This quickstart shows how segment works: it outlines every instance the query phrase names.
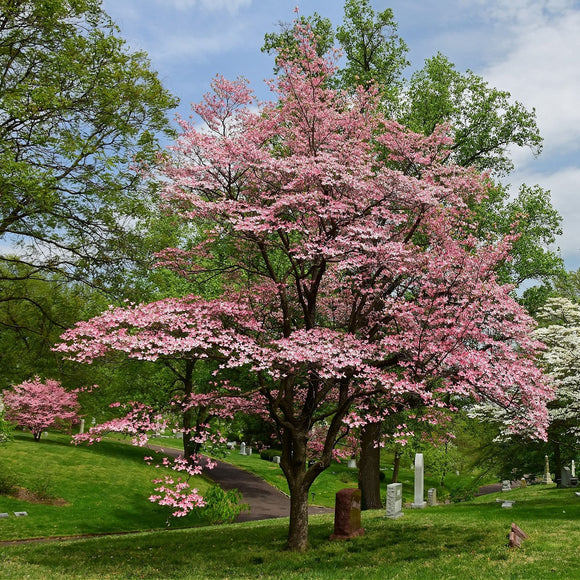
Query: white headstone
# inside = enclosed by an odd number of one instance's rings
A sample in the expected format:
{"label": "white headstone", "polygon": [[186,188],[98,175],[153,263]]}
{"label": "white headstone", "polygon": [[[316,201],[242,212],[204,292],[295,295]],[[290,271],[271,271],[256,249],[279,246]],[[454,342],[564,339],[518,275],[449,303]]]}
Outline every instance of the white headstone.
{"label": "white headstone", "polygon": [[22,511],[18,512],[14,512],[14,515],[17,517],[23,517],[28,516],[28,513],[25,511]]}
{"label": "white headstone", "polygon": [[240,454],[242,455],[246,455],[246,446],[245,442],[242,442],[240,446]]}
{"label": "white headstone", "polygon": [[392,519],[396,519],[404,515],[402,511],[402,483],[393,483],[388,485],[387,485],[386,508],[386,517]]}
{"label": "white headstone", "polygon": [[252,455],[252,447],[247,447],[246,452],[247,455]]}
{"label": "white headstone", "polygon": [[81,419],[80,422],[79,434],[83,434],[84,433],[85,425],[85,419]]}
{"label": "white headstone", "polygon": [[511,491],[511,484],[510,480],[503,480],[502,483],[502,492],[509,491]]}
{"label": "white headstone", "polygon": [[436,488],[430,488],[428,491],[428,501],[427,499],[428,506],[435,506],[437,505],[437,501]]}
{"label": "white headstone", "polygon": [[357,467],[356,460],[357,459],[351,458],[348,461],[348,465],[347,463],[348,468],[355,468]]}
{"label": "white headstone", "polygon": [[571,475],[572,477],[576,477],[575,465],[575,461],[573,459],[571,462]]}
{"label": "white headstone", "polygon": [[8,518],[9,516],[9,514],[5,512],[1,513],[0,514],[0,518]]}
{"label": "white headstone", "polygon": [[421,509],[425,507],[426,503],[423,498],[424,494],[424,462],[422,453],[417,453],[415,456],[415,475],[414,498],[414,502],[411,506],[415,509]]}
{"label": "white headstone", "polygon": [[505,501],[503,501],[501,507],[504,508],[512,508],[515,501],[507,500]]}
{"label": "white headstone", "polygon": [[280,463],[280,456],[273,456],[272,461],[277,464],[279,465]]}

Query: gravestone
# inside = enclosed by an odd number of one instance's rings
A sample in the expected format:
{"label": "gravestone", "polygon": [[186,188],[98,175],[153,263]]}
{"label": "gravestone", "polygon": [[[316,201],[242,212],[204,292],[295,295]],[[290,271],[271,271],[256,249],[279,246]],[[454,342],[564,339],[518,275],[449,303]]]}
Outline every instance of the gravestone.
{"label": "gravestone", "polygon": [[415,456],[415,475],[414,498],[414,503],[412,504],[412,508],[417,509],[421,509],[425,507],[426,503],[423,498],[424,494],[424,467],[423,454],[418,452]]}
{"label": "gravestone", "polygon": [[504,502],[503,500],[501,507],[504,508],[512,508],[515,501],[513,500],[505,500]]}
{"label": "gravestone", "polygon": [[437,505],[437,499],[436,488],[430,488],[428,491],[428,495],[427,504],[432,507]]}
{"label": "gravestone", "polygon": [[83,434],[84,433],[85,425],[85,419],[81,419],[80,421],[79,434]]}
{"label": "gravestone", "polygon": [[511,484],[510,480],[503,480],[502,483],[502,492],[509,491],[511,491]]}
{"label": "gravestone", "polygon": [[565,467],[561,469],[561,474],[560,487],[565,488],[567,488],[572,487],[571,482],[571,477],[572,479],[570,468],[566,467]]}
{"label": "gravestone", "polygon": [[352,458],[348,460],[348,465],[347,463],[348,468],[357,468],[356,459]]}
{"label": "gravestone", "polygon": [[277,464],[279,465],[280,463],[280,456],[273,456],[272,461]]}
{"label": "gravestone", "polygon": [[521,547],[522,541],[528,537],[526,533],[514,523],[512,522],[509,535],[509,547]]}
{"label": "gravestone", "polygon": [[18,512],[14,512],[14,515],[17,517],[23,517],[28,516],[28,513],[25,511],[22,511]]}
{"label": "gravestone", "polygon": [[521,478],[520,483],[520,487],[524,488],[527,487],[527,482],[525,478]]}
{"label": "gravestone", "polygon": [[392,519],[396,519],[404,515],[402,511],[402,483],[393,483],[387,485],[386,508],[386,517]]}
{"label": "gravestone", "polygon": [[246,446],[245,442],[242,442],[240,446],[240,455],[246,455]]}
{"label": "gravestone", "polygon": [[335,512],[334,533],[330,536],[330,540],[342,540],[364,535],[364,530],[361,526],[361,490],[354,488],[341,489],[336,495],[335,506]]}
{"label": "gravestone", "polygon": [[4,513],[0,513],[0,518],[8,518],[9,516],[9,514],[5,512]]}
{"label": "gravestone", "polygon": [[572,477],[576,477],[575,466],[575,462],[573,459],[571,462],[571,475]]}
{"label": "gravestone", "polygon": [[545,457],[545,466],[544,475],[542,479],[542,483],[545,484],[552,484],[553,482],[552,478],[551,477],[549,465],[549,459],[547,455]]}
{"label": "gravestone", "polygon": [[248,447],[246,450],[246,454],[250,456],[252,455],[252,447]]}

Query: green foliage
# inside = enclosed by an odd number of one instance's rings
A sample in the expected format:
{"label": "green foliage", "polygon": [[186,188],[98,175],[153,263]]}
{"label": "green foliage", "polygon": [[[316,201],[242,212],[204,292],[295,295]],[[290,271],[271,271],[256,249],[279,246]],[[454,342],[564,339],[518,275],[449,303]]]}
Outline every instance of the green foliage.
{"label": "green foliage", "polygon": [[288,58],[297,57],[298,55],[295,36],[296,22],[302,26],[308,27],[312,32],[314,36],[316,44],[316,52],[321,56],[331,49],[334,43],[334,34],[331,22],[328,18],[321,17],[318,13],[314,12],[311,16],[300,16],[294,24],[284,23],[279,23],[280,32],[276,33],[266,33],[264,39],[264,44],[261,48],[262,52],[275,53],[276,64],[274,71],[279,73],[279,60],[281,56]]}
{"label": "green foliage", "polygon": [[474,166],[481,170],[487,170],[498,175],[506,175],[514,168],[509,155],[508,145],[529,146],[536,155],[540,153],[542,140],[536,123],[535,110],[529,111],[519,102],[513,102],[509,93],[489,86],[486,81],[469,70],[462,74],[455,67],[443,54],[439,53],[425,61],[424,67],[413,74],[409,82],[405,109],[399,120],[411,129],[427,135],[431,134],[437,125],[449,124],[454,140],[450,153],[454,162],[465,167]]}
{"label": "green foliage", "polygon": [[273,449],[265,449],[260,452],[260,458],[264,460],[271,461],[272,461],[273,457],[281,457],[282,453],[281,451]]}
{"label": "green foliage", "polygon": [[209,488],[203,497],[206,502],[206,506],[200,509],[200,515],[207,521],[213,524],[218,524],[233,523],[238,515],[243,511],[249,509],[247,504],[240,504],[242,497],[237,489],[232,489],[225,492],[220,486],[216,485]]}
{"label": "green foliage", "polygon": [[377,82],[385,107],[393,114],[399,109],[402,85],[402,72],[409,64],[406,58],[408,48],[404,41],[397,34],[397,26],[391,9],[375,13],[369,0],[346,0],[344,6],[344,23],[336,29],[336,37],[346,56],[346,64],[339,72],[343,87],[351,89],[359,85],[365,87]]}
{"label": "green foliage", "polygon": [[[19,254],[23,260],[46,274],[57,272],[70,279],[89,281],[95,286],[114,288],[125,284],[125,267],[149,253],[141,231],[142,220],[149,216],[153,191],[140,187],[141,176],[133,168],[153,161],[158,148],[157,135],[174,135],[165,113],[176,106],[176,100],[164,90],[144,53],[128,51],[117,28],[102,10],[100,0],[26,0],[18,2],[3,0],[0,5],[0,110],[3,120],[0,130],[0,240],[20,243]],[[9,264],[13,257],[3,254],[0,259]]]}

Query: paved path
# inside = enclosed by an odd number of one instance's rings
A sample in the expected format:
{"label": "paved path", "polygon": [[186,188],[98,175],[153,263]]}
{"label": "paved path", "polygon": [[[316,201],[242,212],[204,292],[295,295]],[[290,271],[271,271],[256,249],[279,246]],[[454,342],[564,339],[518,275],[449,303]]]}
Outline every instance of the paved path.
{"label": "paved path", "polygon": [[[242,496],[242,503],[250,505],[250,511],[241,512],[235,522],[252,521],[283,517],[290,517],[290,502],[289,497],[253,474],[225,462],[217,461],[217,466],[210,470],[204,470],[204,474],[217,483],[225,490],[238,489]],[[176,457],[182,454],[179,450],[150,445],[151,449]],[[334,509],[313,506],[309,506],[309,514],[332,513]]]}

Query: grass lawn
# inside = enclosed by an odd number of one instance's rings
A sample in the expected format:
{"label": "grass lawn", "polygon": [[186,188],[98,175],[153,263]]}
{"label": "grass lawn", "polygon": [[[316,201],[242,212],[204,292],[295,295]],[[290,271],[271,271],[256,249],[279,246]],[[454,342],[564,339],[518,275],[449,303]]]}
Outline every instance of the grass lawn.
{"label": "grass lawn", "polygon": [[[0,479],[8,477],[18,485],[46,496],[63,500],[62,505],[29,502],[0,494],[0,513],[10,513],[10,518],[0,518],[0,540],[22,538],[145,530],[165,528],[170,509],[150,502],[148,498],[154,490],[152,480],[160,475],[159,470],[143,461],[144,455],[151,455],[149,451],[119,442],[107,441],[88,447],[71,445],[70,437],[51,433],[36,443],[28,434],[17,434],[15,440],[0,448]],[[205,522],[197,513],[184,518],[171,518],[171,527],[198,525]],[[197,478],[195,484],[201,491],[210,485],[204,478]],[[12,515],[17,511],[27,511],[28,517],[17,518]]]}
{"label": "grass lawn", "polygon": [[[364,536],[346,541],[332,542],[328,539],[333,530],[333,515],[311,516],[310,535],[311,548],[305,555],[283,552],[288,523],[286,519],[183,530],[174,530],[115,537],[103,537],[71,541],[8,546],[2,546],[3,557],[0,563],[0,577],[4,579],[40,578],[47,579],[68,578],[101,579],[105,578],[188,579],[246,578],[325,579],[373,578],[410,580],[449,579],[579,579],[578,550],[580,543],[580,498],[576,497],[573,490],[557,489],[553,486],[535,486],[524,489],[481,497],[474,501],[417,510],[405,510],[405,516],[397,520],[386,520],[382,511],[363,512]],[[529,536],[520,549],[507,548],[507,535],[511,522],[517,523]],[[513,508],[504,509],[495,501],[496,497],[517,500]]]}

